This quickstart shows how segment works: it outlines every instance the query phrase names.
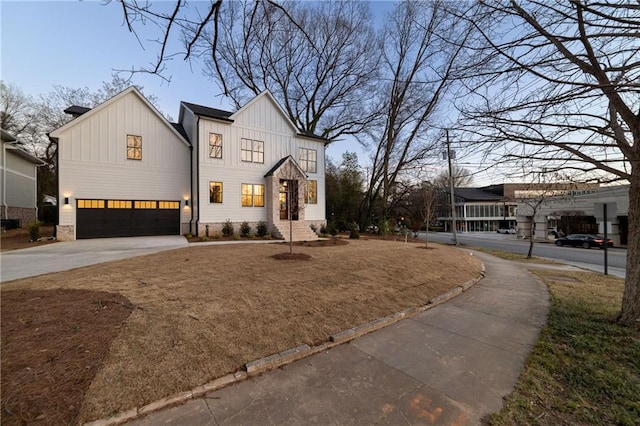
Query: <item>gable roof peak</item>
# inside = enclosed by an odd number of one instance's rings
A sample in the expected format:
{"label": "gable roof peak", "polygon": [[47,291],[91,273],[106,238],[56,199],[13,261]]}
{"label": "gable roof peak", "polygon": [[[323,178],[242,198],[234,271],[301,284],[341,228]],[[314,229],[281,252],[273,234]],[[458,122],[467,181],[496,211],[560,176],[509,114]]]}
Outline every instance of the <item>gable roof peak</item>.
{"label": "gable roof peak", "polygon": [[136,96],[153,112],[155,116],[169,128],[185,145],[190,146],[190,143],[158,110],[135,86],[130,86],[114,96],[99,104],[85,113],[72,120],[51,132],[50,132],[49,136],[55,138],[59,137],[61,132],[82,122],[98,113],[105,108],[132,93]]}

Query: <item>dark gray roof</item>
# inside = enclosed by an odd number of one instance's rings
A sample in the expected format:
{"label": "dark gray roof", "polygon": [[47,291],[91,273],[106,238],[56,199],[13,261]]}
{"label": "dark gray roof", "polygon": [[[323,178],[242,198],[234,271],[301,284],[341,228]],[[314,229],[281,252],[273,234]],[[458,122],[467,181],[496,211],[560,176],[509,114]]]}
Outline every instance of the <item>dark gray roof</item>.
{"label": "dark gray roof", "polygon": [[170,123],[184,138],[184,139],[190,143],[190,140],[182,124],[178,123]]}
{"label": "dark gray roof", "polygon": [[74,105],[71,106],[64,110],[64,113],[76,116],[80,116],[90,111],[92,109],[91,108]]}
{"label": "dark gray roof", "polygon": [[300,131],[299,130],[298,135],[305,137],[321,140],[325,142],[326,143],[328,143],[328,141],[325,137],[319,136],[313,133],[305,131]]}
{"label": "dark gray roof", "polygon": [[287,159],[291,158],[293,159],[290,155],[288,156],[283,158],[276,163],[264,176],[264,177],[268,177],[274,174],[277,169],[282,166]]}
{"label": "dark gray roof", "polygon": [[[456,197],[462,198],[468,201],[500,201],[504,198],[502,196],[477,188],[458,187],[460,188],[454,188],[454,193]],[[445,192],[449,193],[449,189],[445,188]]]}
{"label": "dark gray roof", "polygon": [[194,114],[206,117],[232,122],[234,121],[229,118],[233,113],[228,111],[218,109],[195,104],[190,103],[184,101],[180,102],[194,113]]}

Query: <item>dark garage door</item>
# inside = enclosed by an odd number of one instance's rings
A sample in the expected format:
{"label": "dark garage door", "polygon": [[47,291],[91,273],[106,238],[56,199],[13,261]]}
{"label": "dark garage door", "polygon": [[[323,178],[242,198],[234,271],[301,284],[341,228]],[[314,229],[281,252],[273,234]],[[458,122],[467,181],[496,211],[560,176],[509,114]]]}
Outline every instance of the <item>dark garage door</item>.
{"label": "dark garage door", "polygon": [[77,200],[76,219],[77,228],[76,235],[78,239],[113,237],[145,236],[158,235],[180,235],[180,201],[115,200],[93,200]]}

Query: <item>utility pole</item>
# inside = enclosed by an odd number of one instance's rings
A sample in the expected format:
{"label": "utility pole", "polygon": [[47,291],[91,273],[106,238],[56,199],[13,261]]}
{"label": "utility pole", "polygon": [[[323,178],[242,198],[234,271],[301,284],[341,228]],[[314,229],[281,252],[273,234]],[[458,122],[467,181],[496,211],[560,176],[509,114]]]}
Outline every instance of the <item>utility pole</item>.
{"label": "utility pole", "polygon": [[458,246],[458,242],[456,226],[456,214],[455,203],[454,186],[454,182],[452,168],[452,155],[450,147],[449,132],[446,128],[446,133],[447,153],[449,174],[450,194],[451,201],[452,223],[453,241],[455,246]]}

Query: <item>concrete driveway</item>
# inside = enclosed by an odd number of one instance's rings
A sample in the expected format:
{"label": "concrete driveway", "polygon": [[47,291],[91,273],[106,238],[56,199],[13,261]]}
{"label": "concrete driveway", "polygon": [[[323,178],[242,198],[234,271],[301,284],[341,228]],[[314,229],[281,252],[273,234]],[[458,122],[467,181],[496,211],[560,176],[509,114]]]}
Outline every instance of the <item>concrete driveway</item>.
{"label": "concrete driveway", "polygon": [[183,236],[152,236],[146,237],[112,238],[81,240],[55,243],[27,249],[3,252],[0,256],[0,281],[4,283],[12,280],[67,270],[90,265],[180,248],[190,246]]}

